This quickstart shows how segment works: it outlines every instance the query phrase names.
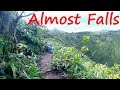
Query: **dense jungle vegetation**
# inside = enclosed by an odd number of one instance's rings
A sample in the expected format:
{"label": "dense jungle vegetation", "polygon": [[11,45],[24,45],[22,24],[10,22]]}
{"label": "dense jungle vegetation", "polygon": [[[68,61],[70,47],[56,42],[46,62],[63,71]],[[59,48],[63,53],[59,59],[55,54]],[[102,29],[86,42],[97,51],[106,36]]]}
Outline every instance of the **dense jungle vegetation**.
{"label": "dense jungle vegetation", "polygon": [[46,41],[52,44],[54,47],[53,57],[50,63],[52,67],[53,70],[58,71],[63,73],[62,76],[66,79],[116,79],[120,78],[120,32],[118,31],[106,32],[88,32],[70,33],[64,32],[57,30],[48,30],[47,28],[43,28],[43,26],[39,26],[34,24],[32,24],[28,26],[26,21],[22,18],[28,16],[32,14],[24,15],[24,10],[23,12],[11,11],[0,11],[0,78],[3,79],[41,79],[43,75],[42,69],[39,67],[38,63],[42,58],[42,56],[44,52],[44,46]]}

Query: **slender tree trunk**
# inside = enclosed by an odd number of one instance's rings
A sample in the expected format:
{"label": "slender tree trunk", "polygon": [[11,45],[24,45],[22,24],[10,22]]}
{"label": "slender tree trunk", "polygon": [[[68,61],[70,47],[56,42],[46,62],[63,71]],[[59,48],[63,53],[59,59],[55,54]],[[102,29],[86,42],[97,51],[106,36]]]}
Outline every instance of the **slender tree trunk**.
{"label": "slender tree trunk", "polygon": [[12,22],[13,26],[13,37],[14,47],[14,51],[16,51],[17,47],[16,46],[18,42],[16,34],[17,32],[17,27],[18,19],[16,19]]}

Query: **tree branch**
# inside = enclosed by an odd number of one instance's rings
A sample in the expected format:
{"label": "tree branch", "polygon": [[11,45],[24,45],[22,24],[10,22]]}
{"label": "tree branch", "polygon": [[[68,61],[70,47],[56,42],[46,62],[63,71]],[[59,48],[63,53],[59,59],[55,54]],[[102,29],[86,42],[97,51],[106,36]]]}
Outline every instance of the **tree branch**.
{"label": "tree branch", "polygon": [[27,15],[22,16],[20,17],[24,17],[32,15],[34,13],[36,12],[34,12],[32,13],[31,13]]}
{"label": "tree branch", "polygon": [[23,10],[19,16],[20,18],[24,12]]}

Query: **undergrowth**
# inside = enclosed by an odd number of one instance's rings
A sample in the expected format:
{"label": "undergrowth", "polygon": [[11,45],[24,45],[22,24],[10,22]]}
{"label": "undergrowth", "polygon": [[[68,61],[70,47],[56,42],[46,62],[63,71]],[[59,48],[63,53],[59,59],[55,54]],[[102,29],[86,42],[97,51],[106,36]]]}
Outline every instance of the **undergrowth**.
{"label": "undergrowth", "polygon": [[114,64],[114,66],[110,67],[109,67],[106,65],[96,63],[90,59],[86,56],[81,54],[79,50],[73,47],[65,47],[60,44],[62,43],[56,43],[55,40],[52,40],[51,43],[53,44],[55,48],[53,58],[51,62],[52,68],[54,70],[56,70],[64,73],[63,76],[67,79],[119,79],[120,77],[120,65],[118,64]]}
{"label": "undergrowth", "polygon": [[[8,38],[3,37],[5,36],[0,35],[0,79],[40,79],[42,76],[42,70],[38,67],[37,63],[40,58],[39,55],[38,55],[33,52],[32,51],[32,55],[25,55],[23,51],[14,53],[11,52],[11,42],[9,42]],[[20,50],[22,50],[22,46],[25,46],[25,44],[21,44]]]}

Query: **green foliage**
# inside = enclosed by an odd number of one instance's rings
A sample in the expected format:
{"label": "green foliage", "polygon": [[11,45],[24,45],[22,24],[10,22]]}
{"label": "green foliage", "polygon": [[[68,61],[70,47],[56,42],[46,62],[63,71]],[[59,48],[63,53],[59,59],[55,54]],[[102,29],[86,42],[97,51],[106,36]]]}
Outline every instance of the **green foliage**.
{"label": "green foliage", "polygon": [[12,70],[12,72],[10,73],[8,73],[8,75],[12,74],[13,75],[9,76],[9,78],[12,77],[10,78],[19,79],[28,79],[41,78],[42,76],[42,72],[37,65],[36,60],[34,57],[29,57],[29,58],[23,55],[24,56],[18,57],[21,55],[17,54],[17,56],[15,53],[14,55],[10,55],[10,61],[6,62],[4,66],[3,67],[7,69],[11,68]]}
{"label": "green foliage", "polygon": [[[36,53],[41,52],[40,49],[40,47],[34,46],[32,45],[30,46],[30,44],[26,45],[22,43],[17,44],[18,46],[19,52],[16,51],[16,53],[11,53],[12,47],[12,42],[10,38],[11,37],[5,37],[7,36],[0,35],[0,67],[2,67],[2,69],[3,69],[5,73],[0,77],[2,79],[38,79],[42,77],[42,70],[40,70],[40,69],[37,64],[38,63],[36,63],[39,58],[39,56],[35,54],[38,54]],[[31,56],[25,56],[23,51],[25,48],[29,48],[28,47],[34,47],[32,48],[33,50],[32,54],[33,52],[33,55]],[[20,41],[22,40],[19,37]],[[35,48],[36,50],[33,49]]]}
{"label": "green foliage", "polygon": [[[41,54],[43,52],[43,48],[44,44],[42,40],[42,37],[38,34],[40,33],[35,33],[35,30],[34,32],[33,27],[29,27],[27,26],[26,28],[27,23],[23,21],[22,21],[18,23],[20,24],[19,25],[17,34],[20,35],[17,37],[21,40],[25,41],[25,43],[31,47],[32,51],[36,54]],[[37,28],[36,26],[37,32],[41,29],[39,28]]]}
{"label": "green foliage", "polygon": [[[0,50],[0,65],[1,71],[0,71],[2,76],[0,78],[13,79],[21,79],[25,78],[30,79],[37,79],[42,77],[42,70],[40,70],[37,64],[37,60],[39,60],[39,54],[40,56],[43,52],[43,48],[44,44],[42,40],[43,39],[40,35],[42,34],[38,32],[42,29],[40,29],[40,26],[32,25],[28,26],[26,22],[22,19],[21,18],[20,14],[16,11],[1,11],[0,14]],[[30,47],[32,55],[26,55],[25,53],[25,49],[29,49]],[[14,39],[12,38],[16,38],[16,40]],[[3,75],[3,71],[5,72]],[[20,19],[22,20],[19,20]],[[42,33],[43,35],[43,32]],[[45,34],[44,35],[45,37]]]}
{"label": "green foliage", "polygon": [[63,47],[59,42],[58,46],[57,44],[58,43],[54,44],[54,47],[57,49],[54,51],[54,55],[53,58],[51,62],[52,68],[53,70],[57,70],[63,72],[64,74],[62,75],[66,78],[71,79],[119,79],[120,77],[120,65],[116,64],[113,66],[111,68],[105,65],[96,63],[87,57],[86,56],[82,56],[78,50],[76,48],[72,47]]}
{"label": "green foliage", "polygon": [[[45,41],[49,42],[53,45],[55,49],[53,54],[54,54],[52,61],[51,60],[52,69],[64,72],[64,76],[65,78],[84,79],[116,79],[120,78],[120,32],[91,32],[69,33],[61,32],[58,30],[50,31],[46,29],[41,29],[41,27],[34,24],[28,26],[26,22],[22,20],[17,23],[15,22],[17,22],[16,17],[17,19],[18,13],[15,11],[0,11],[0,22],[2,22],[0,25],[0,34],[1,32],[0,39],[0,70],[1,75],[0,78],[3,79],[37,79],[42,77],[42,70],[40,70],[36,62],[39,58],[38,56],[42,54],[44,51],[44,43]],[[15,51],[13,54],[14,48],[13,34],[16,26],[17,30],[16,36],[19,44],[21,44],[19,48],[19,52]],[[31,48],[32,50],[33,55],[29,56],[25,56],[23,51],[23,47],[26,48]],[[91,59],[87,58],[91,56]],[[97,64],[100,63],[102,64]],[[110,66],[112,67],[107,67]]]}
{"label": "green foliage", "polygon": [[4,60],[8,59],[8,55],[10,51],[11,53],[11,44],[10,37],[7,37],[0,34],[0,63],[3,59]]}
{"label": "green foliage", "polygon": [[88,42],[90,38],[89,36],[83,36],[83,40],[81,41],[85,42]]}
{"label": "green foliage", "polygon": [[[108,66],[110,66],[114,65],[114,63],[120,64],[120,44],[119,46],[120,42],[120,33],[119,31],[111,32],[87,32],[71,33],[59,32],[61,31],[57,32],[59,33],[55,32],[54,34],[51,34],[55,36],[53,37],[58,37],[60,41],[67,43],[65,45],[70,47],[72,46],[73,48],[73,46],[77,48],[77,49],[81,49],[83,46],[87,46],[89,48],[89,52],[87,49],[84,51],[88,51],[84,53],[94,61],[97,63],[106,64],[106,62]],[[64,45],[64,43],[61,44]]]}
{"label": "green foliage", "polygon": [[81,49],[81,51],[86,52],[89,50],[87,46],[83,46]]}

